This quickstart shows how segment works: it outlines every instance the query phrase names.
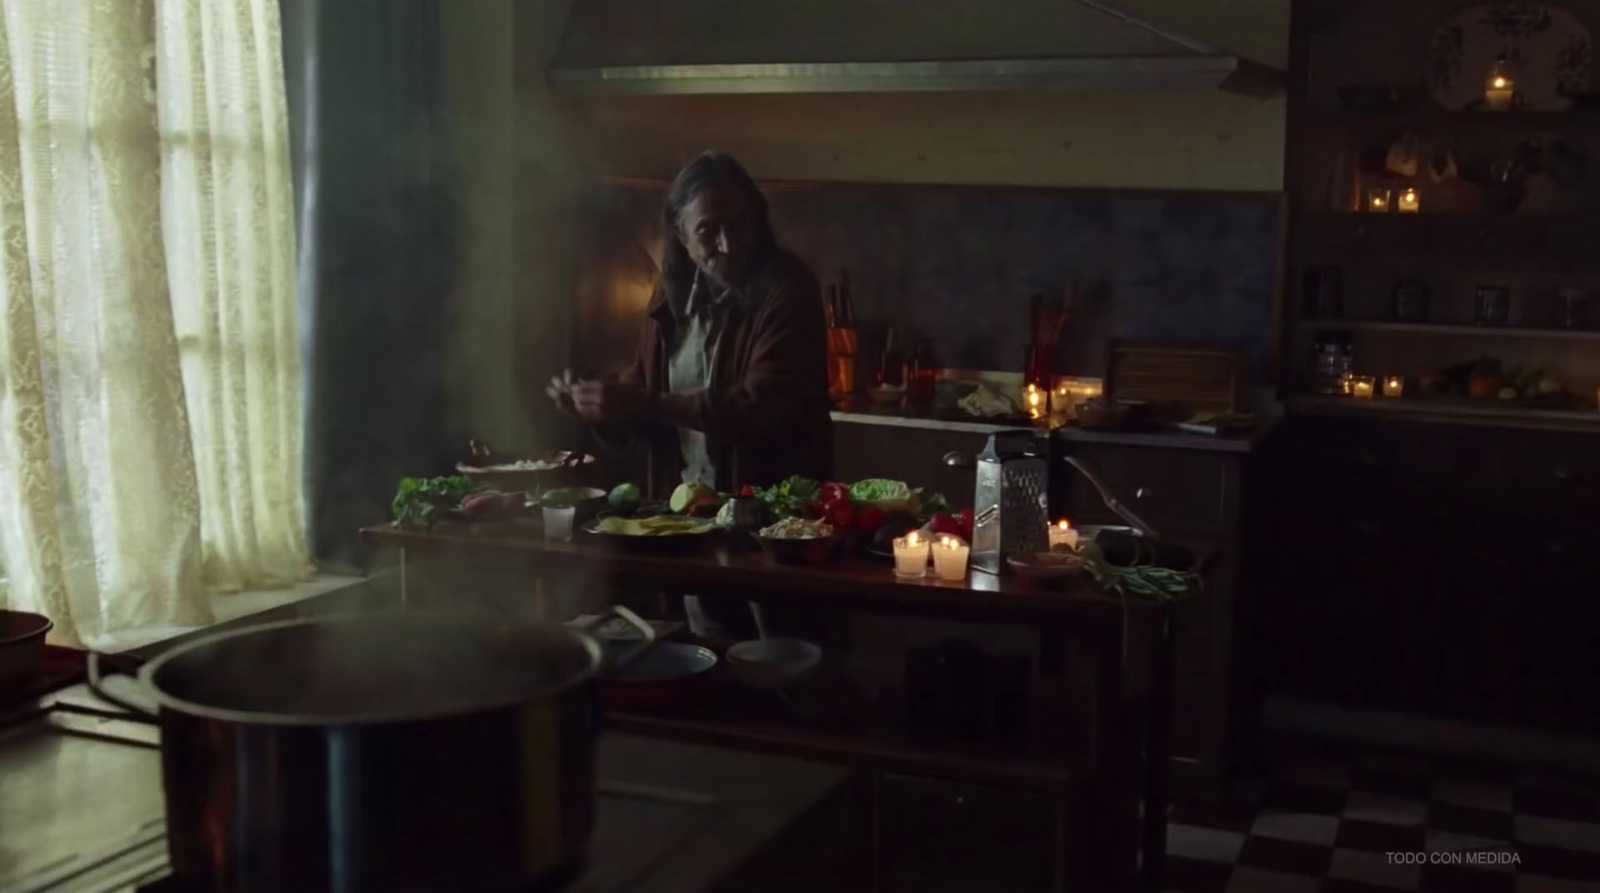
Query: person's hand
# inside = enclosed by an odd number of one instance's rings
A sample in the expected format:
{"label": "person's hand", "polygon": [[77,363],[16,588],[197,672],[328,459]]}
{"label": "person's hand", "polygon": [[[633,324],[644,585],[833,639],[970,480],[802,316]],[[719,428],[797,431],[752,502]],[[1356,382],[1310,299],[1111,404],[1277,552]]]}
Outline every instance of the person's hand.
{"label": "person's hand", "polygon": [[647,401],[644,391],[632,385],[614,381],[584,381],[573,383],[570,387],[570,394],[578,417],[590,422],[613,423],[632,421],[642,414]]}
{"label": "person's hand", "polygon": [[553,377],[546,389],[547,395],[555,402],[562,412],[571,416],[579,416],[573,400],[572,389],[577,382],[569,368],[559,376]]}

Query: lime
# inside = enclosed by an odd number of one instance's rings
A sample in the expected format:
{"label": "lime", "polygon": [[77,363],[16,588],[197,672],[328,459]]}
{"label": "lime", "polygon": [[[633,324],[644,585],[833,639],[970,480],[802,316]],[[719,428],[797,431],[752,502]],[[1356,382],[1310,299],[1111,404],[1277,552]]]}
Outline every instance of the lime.
{"label": "lime", "polygon": [[637,485],[630,483],[623,483],[612,489],[608,497],[608,503],[614,509],[621,511],[630,511],[636,508],[640,504],[642,497],[641,490]]}

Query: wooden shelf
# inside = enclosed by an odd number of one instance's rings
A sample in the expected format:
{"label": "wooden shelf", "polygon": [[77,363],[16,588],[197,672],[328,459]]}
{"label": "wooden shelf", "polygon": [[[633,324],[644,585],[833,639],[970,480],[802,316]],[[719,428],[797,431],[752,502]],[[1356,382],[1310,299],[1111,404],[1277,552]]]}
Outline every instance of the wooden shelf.
{"label": "wooden shelf", "polygon": [[1315,211],[1304,214],[1296,235],[1302,265],[1327,265],[1357,263],[1406,263],[1419,265],[1449,262],[1452,266],[1491,267],[1514,270],[1529,267],[1571,272],[1600,269],[1600,255],[1594,251],[1590,234],[1600,229],[1600,214],[1565,214],[1510,216],[1471,214],[1393,213],[1381,214],[1347,211]]}
{"label": "wooden shelf", "polygon": [[1448,110],[1433,108],[1410,109],[1389,109],[1353,111],[1308,109],[1303,120],[1307,126],[1329,128],[1400,129],[1499,130],[1579,129],[1600,127],[1600,109],[1578,108],[1562,111],[1519,111],[1501,112]]}
{"label": "wooden shelf", "polygon": [[[1042,786],[1066,787],[1087,779],[1088,754],[1081,752],[1051,753],[1038,738],[1007,742],[963,743],[921,739],[906,732],[900,709],[888,703],[902,697],[896,688],[878,697],[879,704],[846,722],[835,720],[823,723],[782,715],[771,710],[750,710],[747,695],[726,690],[714,692],[698,705],[665,713],[607,711],[606,726],[613,730],[826,761],[870,766],[883,770],[954,777],[1035,788]],[[1038,719],[1046,707],[1037,702],[1029,708]]]}
{"label": "wooden shelf", "polygon": [[1465,398],[1395,399],[1376,398],[1368,399],[1302,395],[1289,398],[1288,408],[1292,411],[1314,414],[1383,417],[1423,421],[1446,422],[1551,430],[1561,430],[1600,433],[1600,411],[1544,409],[1505,404],[1494,400],[1477,400]]}
{"label": "wooden shelf", "polygon": [[1600,341],[1600,329],[1534,328],[1502,326],[1487,326],[1382,320],[1335,319],[1307,319],[1300,319],[1296,326],[1304,332],[1327,329],[1353,331],[1381,331],[1446,335],[1557,340]]}

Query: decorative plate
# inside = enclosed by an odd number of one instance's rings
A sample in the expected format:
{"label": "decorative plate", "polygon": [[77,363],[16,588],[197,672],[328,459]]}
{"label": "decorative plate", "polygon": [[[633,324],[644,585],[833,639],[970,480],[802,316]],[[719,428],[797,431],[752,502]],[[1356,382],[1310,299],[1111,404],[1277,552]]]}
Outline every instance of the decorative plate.
{"label": "decorative plate", "polygon": [[1560,7],[1541,3],[1500,3],[1466,7],[1449,18],[1435,33],[1429,51],[1428,83],[1434,99],[1446,109],[1466,109],[1484,101],[1484,82],[1499,56],[1505,54],[1523,109],[1551,111],[1568,109],[1570,102],[1562,92],[1583,92],[1590,88],[1592,67],[1592,39],[1588,29],[1574,14]]}

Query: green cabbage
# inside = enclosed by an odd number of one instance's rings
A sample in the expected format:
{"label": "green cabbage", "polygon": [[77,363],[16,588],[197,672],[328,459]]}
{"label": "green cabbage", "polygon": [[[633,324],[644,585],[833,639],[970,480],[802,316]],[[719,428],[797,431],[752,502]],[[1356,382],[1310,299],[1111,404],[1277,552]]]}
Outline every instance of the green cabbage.
{"label": "green cabbage", "polygon": [[866,479],[850,484],[849,495],[852,503],[858,506],[872,506],[887,512],[907,512],[917,517],[921,513],[921,500],[919,494],[904,482],[885,479]]}

